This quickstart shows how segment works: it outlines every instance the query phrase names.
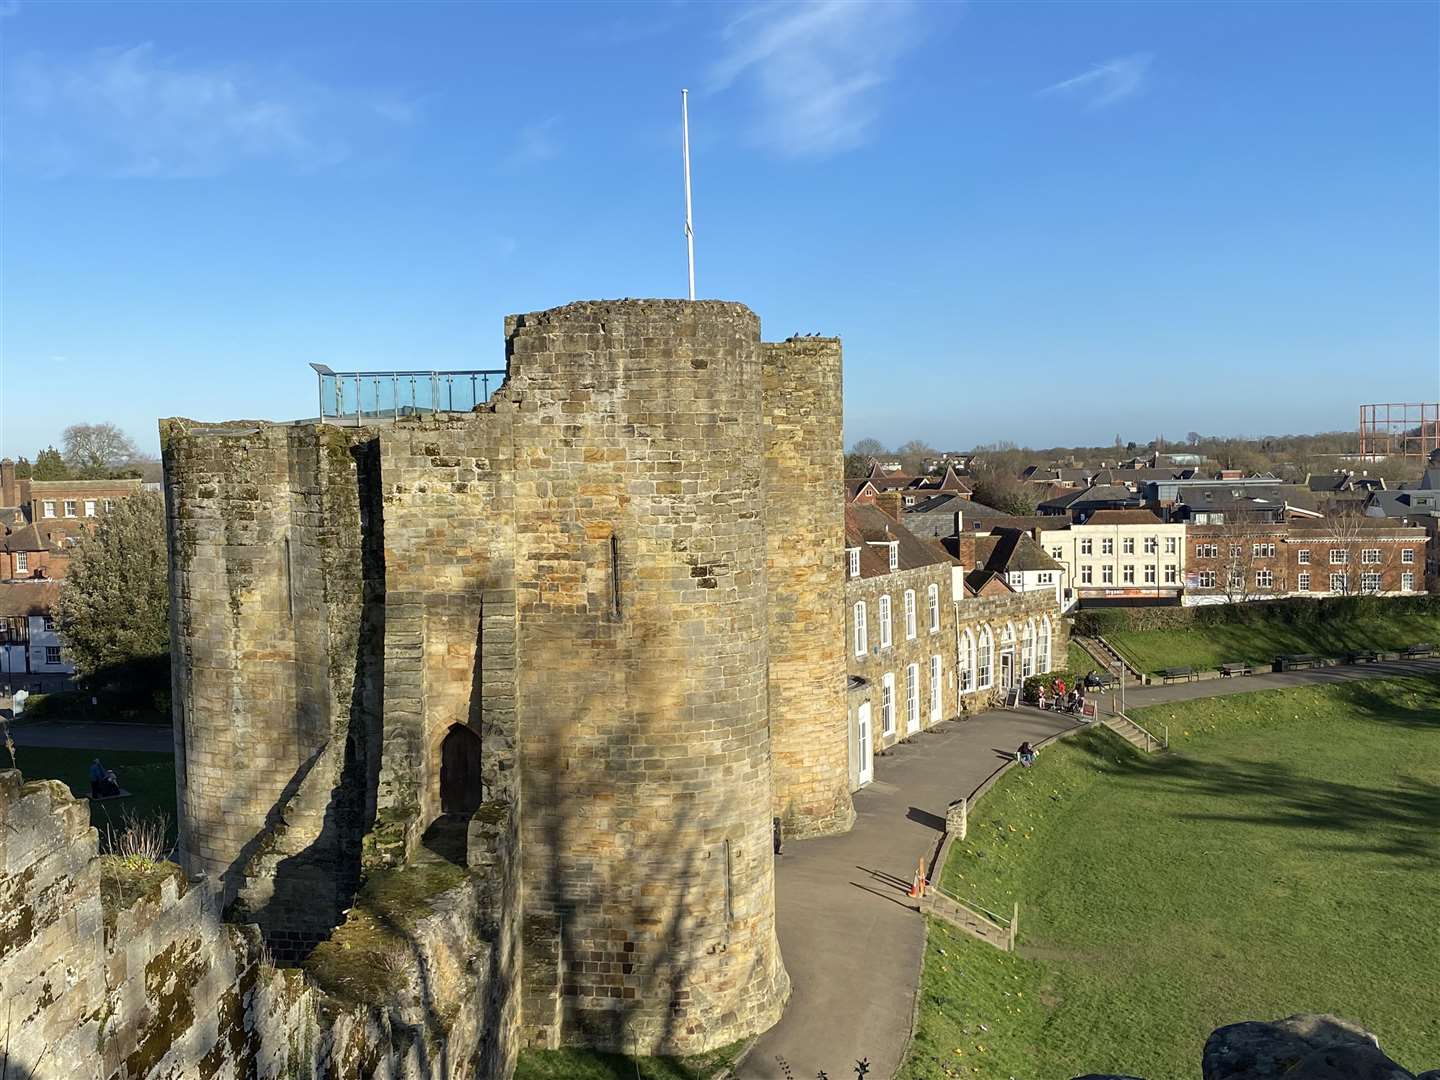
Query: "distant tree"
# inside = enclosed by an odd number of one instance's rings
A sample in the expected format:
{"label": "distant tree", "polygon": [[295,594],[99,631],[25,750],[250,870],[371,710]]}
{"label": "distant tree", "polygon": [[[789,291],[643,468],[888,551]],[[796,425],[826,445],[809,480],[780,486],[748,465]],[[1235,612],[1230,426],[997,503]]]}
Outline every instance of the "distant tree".
{"label": "distant tree", "polygon": [[1198,446],[1201,440],[1201,436],[1198,432],[1192,431],[1187,433],[1187,444],[1192,447]]}
{"label": "distant tree", "polygon": [[66,428],[63,434],[65,462],[75,477],[90,479],[103,479],[140,457],[138,449],[132,440],[116,425],[109,423],[75,424]]}
{"label": "distant tree", "polygon": [[863,454],[850,453],[845,455],[844,462],[844,477],[849,478],[855,478],[867,476],[870,470],[871,459]]}
{"label": "distant tree", "polygon": [[876,457],[888,454],[888,452],[884,445],[874,438],[863,438],[854,443],[851,448],[851,453],[868,457]]}
{"label": "distant tree", "polygon": [[905,472],[915,474],[925,471],[928,462],[939,456],[936,450],[922,440],[913,439],[900,446],[896,453]]}
{"label": "distant tree", "polygon": [[996,444],[994,449],[986,449],[971,467],[971,484],[975,501],[1015,515],[1031,515],[1035,513],[1040,489],[1020,475],[1026,464],[1026,454],[1011,444]]}
{"label": "distant tree", "polygon": [[65,653],[83,678],[111,678],[121,671],[140,672],[162,668],[169,654],[168,579],[164,510],[160,497],[147,491],[116,502],[115,508],[100,518],[94,531],[83,534],[74,548],[58,601],[57,622]]}
{"label": "distant tree", "polygon": [[1118,449],[1122,449],[1124,445],[1121,434],[1117,433],[1114,439],[1114,446]]}
{"label": "distant tree", "polygon": [[41,481],[62,480],[71,478],[70,472],[60,452],[51,445],[38,453],[31,474],[32,479]]}
{"label": "distant tree", "polygon": [[32,478],[33,468],[32,464],[27,457],[22,456],[16,461],[15,470],[16,479],[28,479]]}

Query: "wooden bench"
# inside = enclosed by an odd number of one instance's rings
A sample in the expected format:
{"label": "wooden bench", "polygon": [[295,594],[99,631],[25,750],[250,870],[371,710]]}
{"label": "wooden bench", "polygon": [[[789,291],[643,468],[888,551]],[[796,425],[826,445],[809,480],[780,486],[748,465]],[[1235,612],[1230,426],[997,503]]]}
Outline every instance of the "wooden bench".
{"label": "wooden bench", "polygon": [[1367,663],[1377,663],[1380,659],[1380,655],[1378,651],[1374,650],[1358,650],[1346,653],[1346,662],[1350,664]]}
{"label": "wooden bench", "polygon": [[1198,679],[1198,674],[1193,667],[1187,666],[1162,669],[1159,673],[1162,679],[1162,683],[1167,684],[1173,681],[1190,681]]}
{"label": "wooden bench", "polygon": [[1221,677],[1228,677],[1247,676],[1252,674],[1252,669],[1249,664],[1238,662],[1233,663],[1225,663],[1220,666],[1219,670]]}
{"label": "wooden bench", "polygon": [[1298,670],[1316,667],[1319,658],[1312,654],[1282,654],[1275,657],[1274,670],[1280,672]]}
{"label": "wooden bench", "polygon": [[1433,644],[1429,643],[1416,643],[1406,648],[1401,655],[1405,659],[1428,658],[1432,656],[1435,650]]}

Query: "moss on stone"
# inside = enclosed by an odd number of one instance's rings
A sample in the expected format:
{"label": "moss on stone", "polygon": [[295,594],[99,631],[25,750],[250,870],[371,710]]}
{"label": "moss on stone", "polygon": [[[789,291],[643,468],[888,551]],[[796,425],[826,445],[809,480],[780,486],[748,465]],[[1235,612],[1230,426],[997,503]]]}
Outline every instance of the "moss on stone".
{"label": "moss on stone", "polygon": [[97,859],[104,924],[107,936],[114,935],[120,912],[127,910],[143,899],[155,900],[159,898],[164,882],[169,878],[177,882],[177,895],[183,895],[188,884],[181,866],[166,860],[152,860],[131,856],[101,855]]}

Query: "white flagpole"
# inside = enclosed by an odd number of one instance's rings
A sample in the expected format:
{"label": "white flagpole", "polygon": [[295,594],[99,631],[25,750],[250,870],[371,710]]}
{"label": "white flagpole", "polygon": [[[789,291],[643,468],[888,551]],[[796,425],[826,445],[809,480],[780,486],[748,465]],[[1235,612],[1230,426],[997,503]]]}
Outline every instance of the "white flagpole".
{"label": "white flagpole", "polygon": [[682,139],[685,181],[685,234],[687,239],[688,261],[689,298],[692,302],[695,298],[694,252],[692,220],[689,141],[688,136],[688,89],[682,89]]}

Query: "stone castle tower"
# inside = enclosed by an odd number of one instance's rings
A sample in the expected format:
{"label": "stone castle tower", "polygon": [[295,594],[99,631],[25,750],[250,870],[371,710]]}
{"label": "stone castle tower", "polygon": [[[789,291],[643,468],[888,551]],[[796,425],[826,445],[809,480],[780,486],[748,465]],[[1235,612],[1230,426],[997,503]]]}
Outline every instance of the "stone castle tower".
{"label": "stone castle tower", "polygon": [[176,728],[182,857],[188,869],[222,879],[234,908],[259,924],[280,960],[300,955],[339,921],[367,860],[420,857],[431,837],[459,828],[471,868],[495,878],[494,935],[507,939],[520,1028],[529,1045],[579,1044],[644,1052],[698,1052],[764,1029],[777,1019],[790,989],[774,934],[772,815],[794,836],[849,828],[843,617],[839,341],[828,338],[761,345],[757,317],[742,305],[717,302],[586,302],[506,320],[507,382],[476,411],[358,425],[163,422],[171,554]]}

